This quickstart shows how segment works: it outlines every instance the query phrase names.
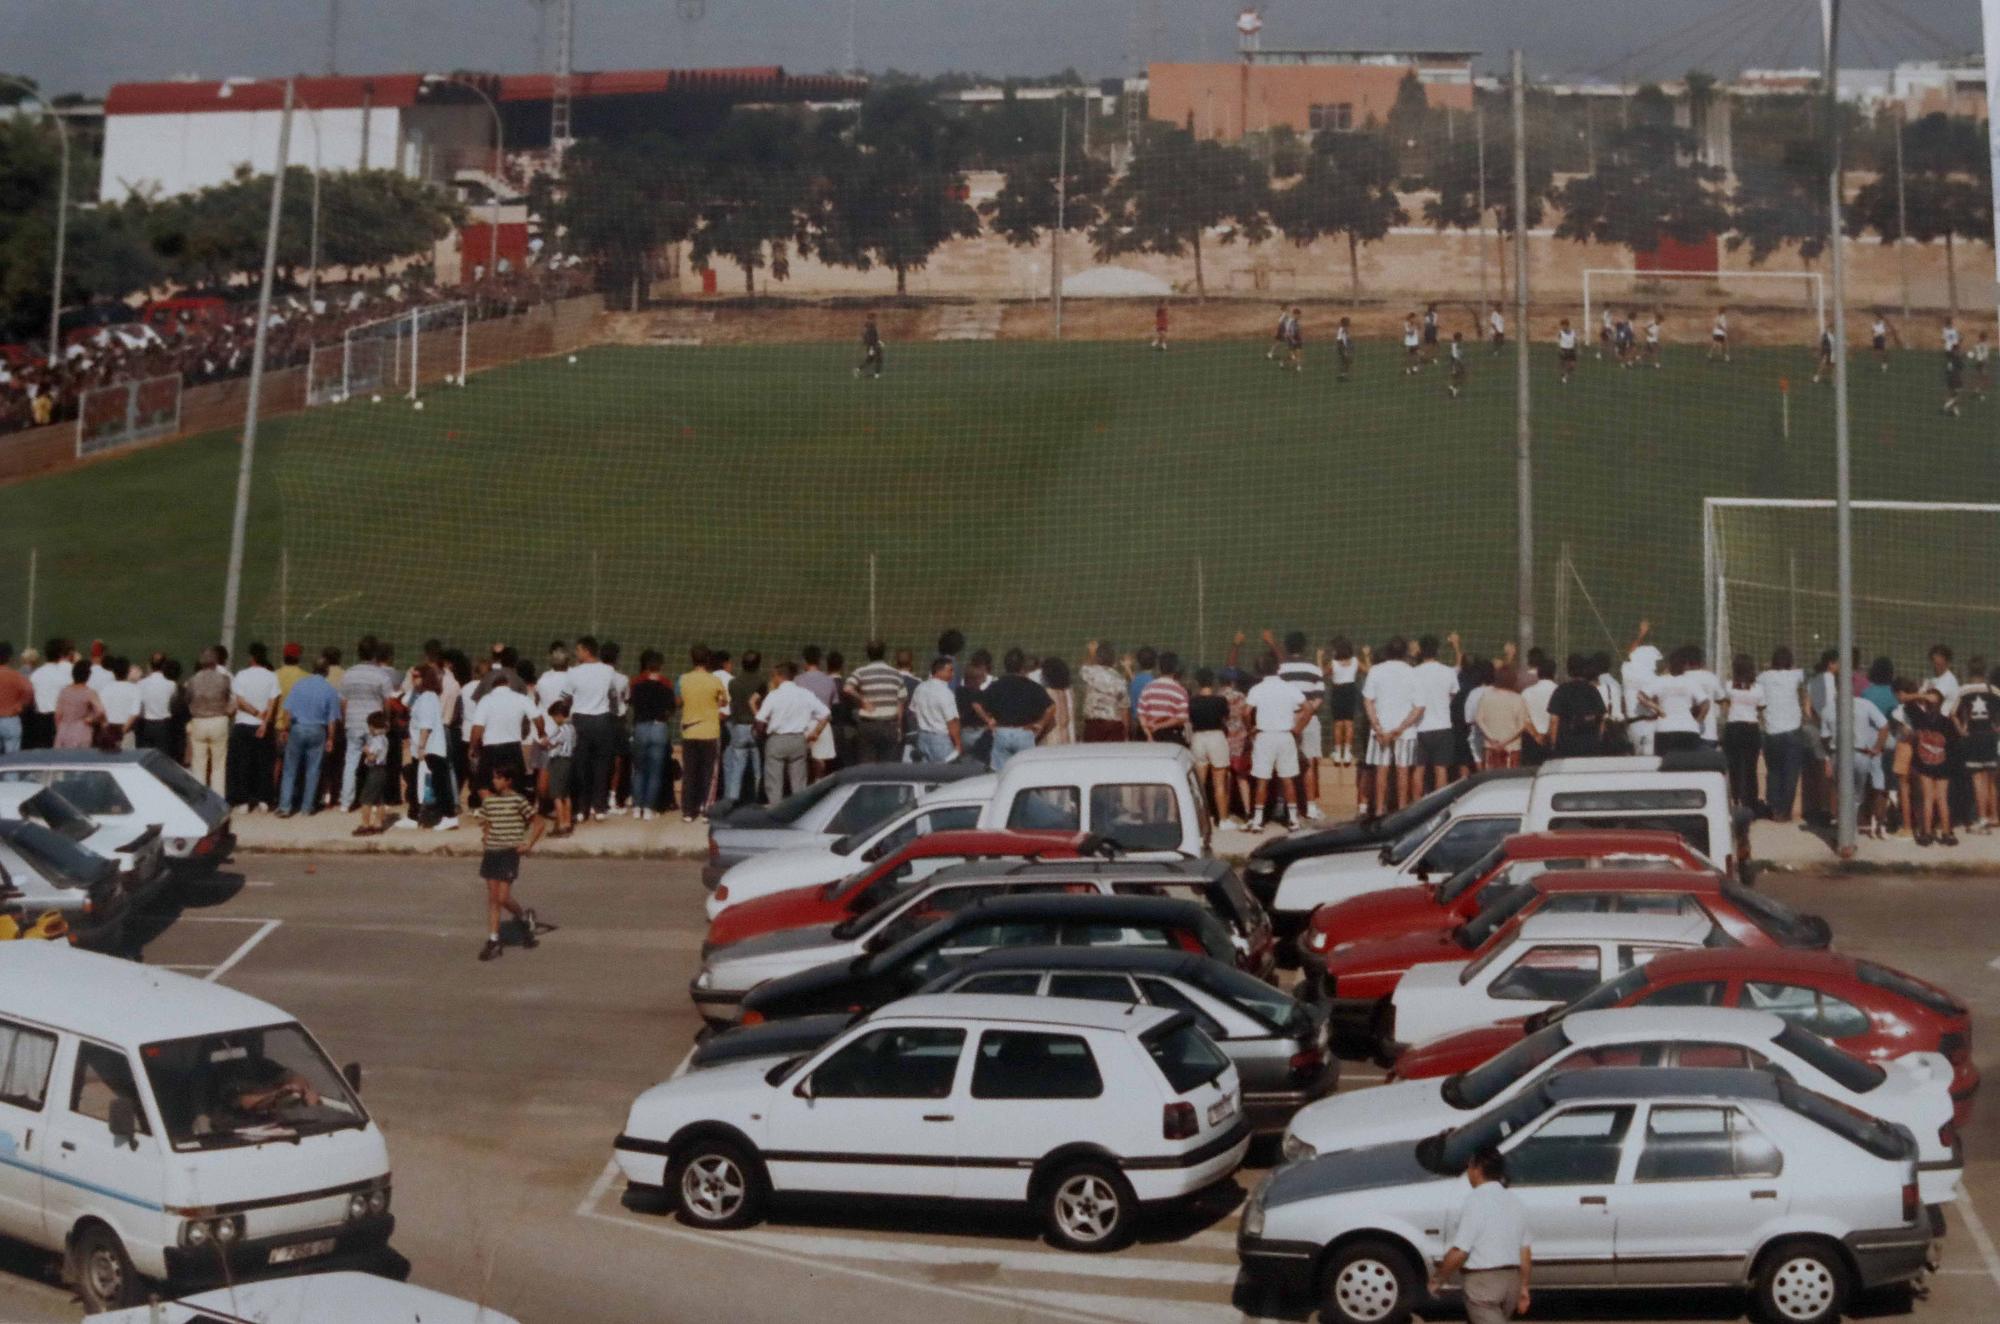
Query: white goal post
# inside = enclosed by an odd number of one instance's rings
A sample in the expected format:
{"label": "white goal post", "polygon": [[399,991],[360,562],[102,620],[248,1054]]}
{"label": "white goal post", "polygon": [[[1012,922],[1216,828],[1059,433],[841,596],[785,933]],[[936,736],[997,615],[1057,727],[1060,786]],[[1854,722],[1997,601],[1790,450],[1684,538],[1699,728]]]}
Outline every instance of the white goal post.
{"label": "white goal post", "polygon": [[443,349],[450,363],[449,337],[456,332],[456,367],[443,373],[445,380],[465,385],[469,355],[469,305],[461,300],[425,305],[349,328],[339,343],[314,346],[309,358],[306,402],[309,406],[343,401],[357,394],[379,394],[387,387],[415,400],[424,375],[439,376],[434,370],[437,353]]}
{"label": "white goal post", "polygon": [[[1582,329],[1585,339],[1592,335],[1596,315],[1593,310],[1624,300],[1631,290],[1655,282],[1706,283],[1725,303],[1727,287],[1737,282],[1787,282],[1806,286],[1803,307],[1814,309],[1819,330],[1823,332],[1829,326],[1825,284],[1820,272],[1809,272],[1724,270],[1713,272],[1663,271],[1631,268],[1587,268],[1582,273],[1583,316]],[[1607,287],[1619,282],[1623,286],[1618,293],[1607,293]]]}
{"label": "white goal post", "polygon": [[[1969,653],[1984,651],[2000,628],[2000,601],[1992,592],[1992,568],[2000,554],[2000,503],[1855,500],[1853,534],[1855,577],[1853,592],[1857,645],[1867,658],[1885,654],[1904,667],[1917,667],[1931,643],[1955,641]],[[1762,667],[1761,650],[1779,641],[1792,645],[1798,665],[1808,668],[1832,639],[1837,616],[1835,500],[1708,497],[1702,502],[1703,606],[1708,656],[1725,675],[1734,652],[1750,651]]]}

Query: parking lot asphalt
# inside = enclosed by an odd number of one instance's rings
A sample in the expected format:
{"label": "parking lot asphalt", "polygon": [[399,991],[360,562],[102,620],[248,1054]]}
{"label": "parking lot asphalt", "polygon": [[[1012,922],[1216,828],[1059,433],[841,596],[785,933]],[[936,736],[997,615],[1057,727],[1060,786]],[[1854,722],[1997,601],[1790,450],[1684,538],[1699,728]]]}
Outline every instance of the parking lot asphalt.
{"label": "parking lot asphalt", "polygon": [[[763,1226],[731,1233],[700,1233],[625,1195],[606,1163],[632,1097],[674,1070],[699,1024],[685,997],[704,929],[696,864],[680,861],[528,859],[520,895],[558,928],[537,949],[478,964],[484,899],[470,859],[246,855],[157,922],[144,959],[270,999],[307,1023],[338,1062],[362,1063],[365,1099],[388,1137],[395,1175],[396,1246],[415,1282],[486,1302],[529,1323],[828,1318],[930,1324],[933,1320],[1210,1321],[1305,1318],[1305,1309],[1259,1298],[1237,1285],[1234,1208],[1260,1172],[1248,1170],[1201,1205],[1150,1222],[1132,1247],[1106,1256],[1052,1250],[1028,1218],[935,1209],[887,1213],[838,1204],[783,1209]],[[1872,956],[1945,984],[1974,1006],[1976,1055],[1986,1075],[2000,1069],[2000,877],[1791,875],[1769,877],[1772,892],[1830,919],[1839,949]],[[1967,1197],[1948,1210],[1943,1266],[1912,1319],[1966,1324],[2000,1317],[2000,1103],[1983,1096],[1967,1133]],[[1738,1319],[1738,1296],[1539,1297],[1532,1318],[1638,1321]],[[82,1312],[58,1281],[54,1259],[0,1243],[0,1322],[76,1321]],[[1350,1062],[1342,1088],[1366,1088],[1376,1069]]]}

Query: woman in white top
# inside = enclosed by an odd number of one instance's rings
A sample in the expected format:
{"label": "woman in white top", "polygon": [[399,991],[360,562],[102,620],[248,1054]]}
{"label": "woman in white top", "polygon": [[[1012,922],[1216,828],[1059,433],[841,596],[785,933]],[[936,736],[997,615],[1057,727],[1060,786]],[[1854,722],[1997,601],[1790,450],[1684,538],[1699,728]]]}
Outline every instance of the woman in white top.
{"label": "woman in white top", "polygon": [[1795,666],[1791,648],[1781,645],[1773,650],[1770,667],[1757,675],[1755,683],[1763,695],[1763,752],[1766,768],[1766,798],[1770,816],[1777,822],[1789,822],[1806,750],[1802,728],[1804,708],[1802,698],[1805,681],[1804,673]]}
{"label": "woman in white top", "polygon": [[1722,727],[1721,742],[1727,765],[1732,798],[1738,805],[1755,808],[1759,805],[1757,771],[1762,738],[1762,715],[1765,704],[1764,692],[1757,684],[1755,665],[1750,655],[1740,653],[1733,658],[1731,679],[1725,697],[1726,720]]}
{"label": "woman in white top", "polygon": [[1706,689],[1689,671],[1691,659],[1689,648],[1677,648],[1669,658],[1669,675],[1654,680],[1645,693],[1658,714],[1654,730],[1655,749],[1661,754],[1699,749],[1702,723],[1709,701]]}
{"label": "woman in white top", "polygon": [[1331,759],[1337,765],[1351,765],[1354,761],[1353,749],[1355,720],[1359,707],[1359,684],[1365,665],[1345,635],[1334,639],[1331,645],[1331,660],[1324,666],[1327,680],[1326,700],[1333,736]]}

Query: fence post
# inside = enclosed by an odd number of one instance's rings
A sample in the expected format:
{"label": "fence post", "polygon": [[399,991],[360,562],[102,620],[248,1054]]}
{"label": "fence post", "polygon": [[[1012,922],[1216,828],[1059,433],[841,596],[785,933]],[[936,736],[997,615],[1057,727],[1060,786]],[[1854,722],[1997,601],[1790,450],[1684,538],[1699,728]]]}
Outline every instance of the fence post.
{"label": "fence post", "polygon": [[869,639],[880,639],[878,609],[877,553],[870,551],[868,555],[868,605]]}
{"label": "fence post", "polygon": [[30,552],[26,596],[26,614],[23,647],[32,647],[34,637],[36,598],[38,571],[38,547],[31,547]]}
{"label": "fence post", "polygon": [[1205,582],[1205,558],[1197,557],[1196,564],[1197,642],[1196,656],[1206,659],[1206,605]]}

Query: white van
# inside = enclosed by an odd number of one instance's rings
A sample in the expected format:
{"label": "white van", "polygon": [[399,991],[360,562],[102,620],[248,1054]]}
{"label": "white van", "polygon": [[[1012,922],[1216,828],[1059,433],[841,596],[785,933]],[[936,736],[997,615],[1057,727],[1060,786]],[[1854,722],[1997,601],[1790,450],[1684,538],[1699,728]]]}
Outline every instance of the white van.
{"label": "white van", "polygon": [[1213,829],[1189,751],[1179,745],[1162,742],[1111,742],[1036,747],[1018,754],[997,775],[997,784],[976,825],[983,830],[1082,831],[1104,838],[1129,859],[1152,860],[1205,856]]}
{"label": "white van", "polygon": [[217,984],[47,943],[0,943],[0,1234],[61,1255],[88,1312],[137,1305],[156,1282],[175,1292],[292,1266],[367,1259],[381,1252],[394,1228],[386,1142],[357,1098],[359,1067],[338,1070],[306,1029],[276,1007]]}

